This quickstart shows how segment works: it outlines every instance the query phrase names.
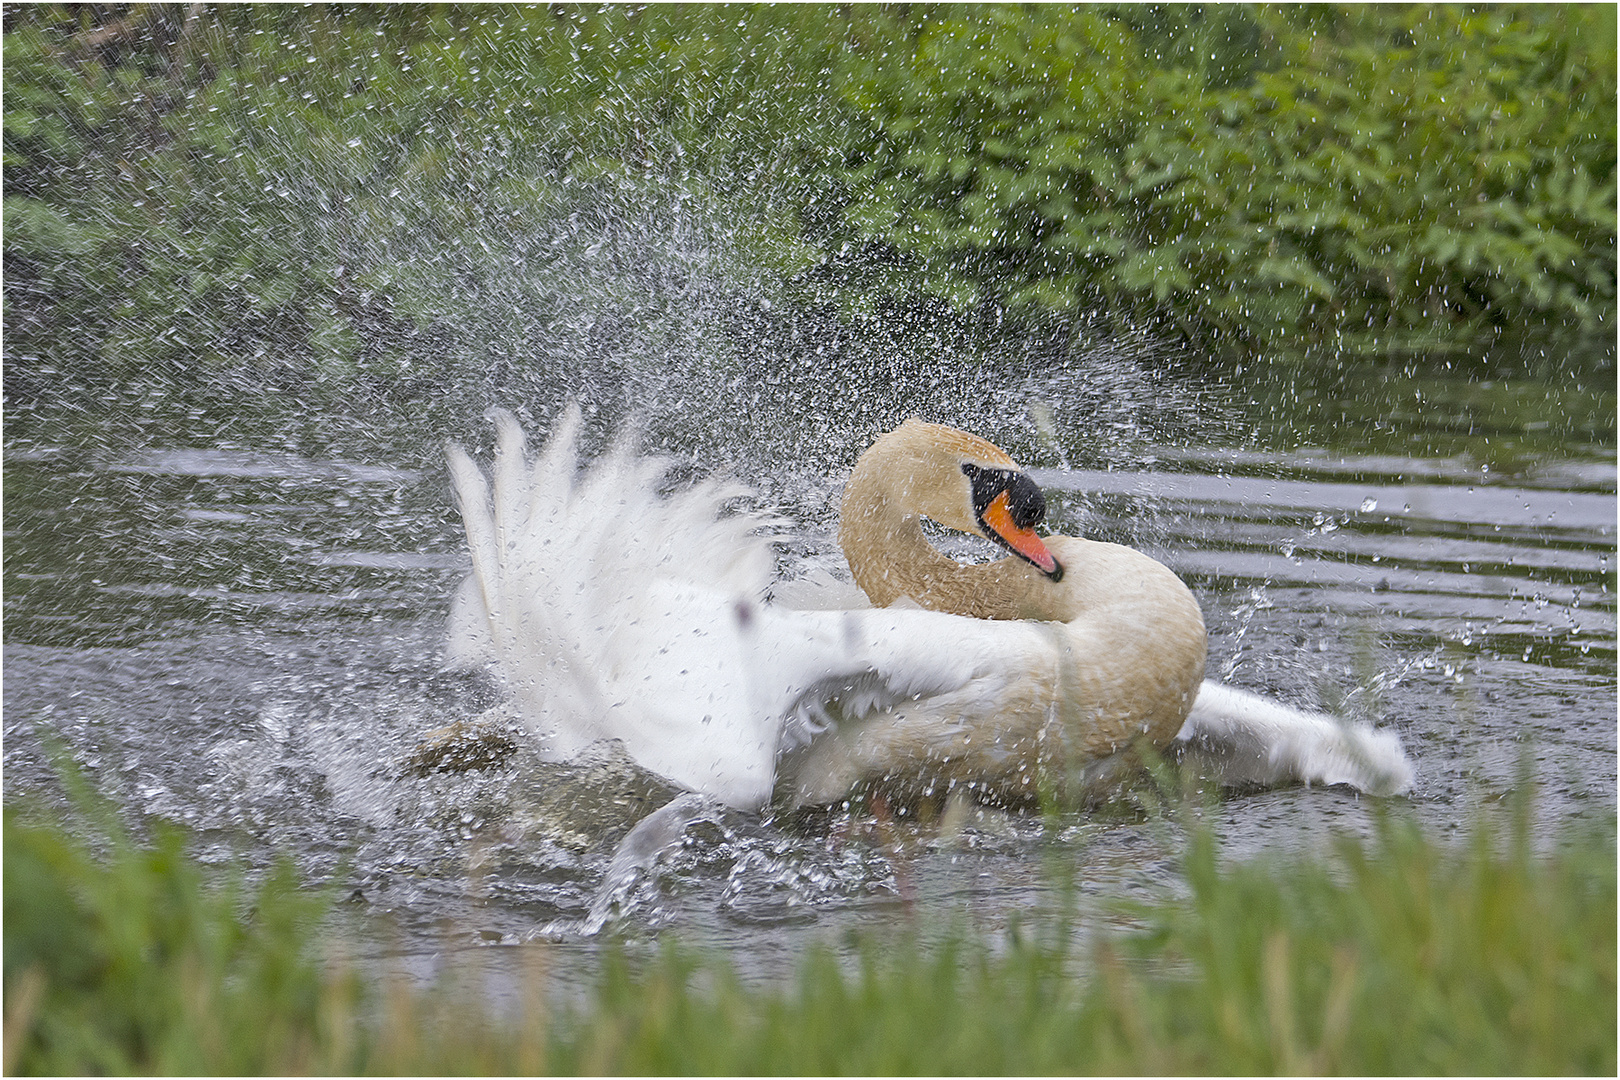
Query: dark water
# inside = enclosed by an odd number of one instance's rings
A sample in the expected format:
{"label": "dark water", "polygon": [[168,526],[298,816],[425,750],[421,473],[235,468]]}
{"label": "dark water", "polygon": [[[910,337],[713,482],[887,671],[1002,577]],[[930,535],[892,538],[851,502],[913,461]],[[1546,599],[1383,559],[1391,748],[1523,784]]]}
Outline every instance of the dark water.
{"label": "dark water", "polygon": [[[385,432],[339,414],[240,417],[218,403],[192,410],[123,401],[98,410],[12,409],[5,434],[5,797],[54,797],[52,746],[131,816],[185,824],[205,860],[264,866],[279,851],[345,898],[340,932],[356,955],[426,977],[457,955],[497,985],[524,977],[527,951],[484,947],[552,940],[548,976],[573,985],[591,966],[593,913],[639,942],[665,931],[731,951],[747,972],[784,974],[807,942],[921,923],[993,935],[1072,884],[1096,927],[1123,925],[1109,899],[1175,892],[1183,822],[1151,810],[1069,814],[1054,822],[956,805],[925,822],[855,813],[793,822],[717,812],[687,828],[684,842],[606,897],[600,892],[617,839],[674,792],[611,763],[567,776],[518,754],[494,771],[415,776],[408,759],[425,733],[491,704],[479,681],[438,670],[443,618],[466,562],[439,449],[445,435],[484,437],[473,415],[452,431],[401,424]],[[903,400],[874,380],[858,422],[756,402],[725,430],[726,399],[753,385],[734,372],[707,388],[707,413],[670,399],[667,379],[643,398],[647,440],[702,468],[704,445],[798,524],[781,557],[784,574],[839,566],[833,533],[838,482],[865,439],[911,408],[981,431],[1030,463],[1051,497],[1051,528],[1134,544],[1164,560],[1195,588],[1210,628],[1210,675],[1293,702],[1325,706],[1396,729],[1417,769],[1415,792],[1389,806],[1448,834],[1530,781],[1542,837],[1574,818],[1614,817],[1616,802],[1614,394],[1557,380],[1424,377],[1379,368],[1310,374],[1278,366],[1214,378],[1098,352],[1047,378],[942,386]],[[1206,809],[1231,855],[1315,847],[1332,834],[1366,830],[1376,810],[1350,791],[1293,789],[1230,795]],[[538,427],[559,403],[525,400]]]}

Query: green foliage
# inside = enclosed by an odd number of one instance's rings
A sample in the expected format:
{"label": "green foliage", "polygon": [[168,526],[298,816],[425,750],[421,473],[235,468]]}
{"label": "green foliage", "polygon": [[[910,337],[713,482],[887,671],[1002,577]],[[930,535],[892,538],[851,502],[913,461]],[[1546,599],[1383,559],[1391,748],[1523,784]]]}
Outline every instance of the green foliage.
{"label": "green foliage", "polygon": [[1192,339],[1265,349],[1466,350],[1526,323],[1612,336],[1615,287],[1615,69],[1613,9],[1561,7],[1481,10],[1389,7],[1130,11],[998,8],[919,8],[896,20],[903,47],[863,53],[864,68],[844,89],[851,109],[869,123],[848,220],[861,234],[881,238],[915,261],[928,290],[1020,308],[1099,309],[1132,321],[1168,321]]}
{"label": "green foliage", "polygon": [[281,866],[249,898],[235,885],[211,885],[171,831],[142,848],[107,830],[96,855],[58,828],[7,813],[5,824],[5,988],[7,1072],[692,1073],[1570,1073],[1613,1074],[1616,1064],[1616,872],[1613,835],[1577,834],[1551,855],[1531,854],[1523,825],[1505,838],[1482,825],[1462,849],[1443,848],[1408,824],[1385,822],[1376,841],[1341,840],[1330,862],[1298,857],[1223,866],[1208,835],[1196,837],[1184,862],[1191,897],[1137,910],[1149,933],[1077,947],[1073,919],[1036,914],[1001,946],[954,937],[941,946],[867,940],[848,964],[824,947],[806,954],[790,987],[746,987],[722,957],[704,958],[672,944],[639,966],[611,948],[595,995],[583,1008],[547,1009],[544,946],[532,946],[528,1000],[516,1021],[485,1013],[477,987],[450,982],[426,994],[397,985],[366,993],[344,966],[323,966],[313,942],[323,902],[301,893]]}
{"label": "green foliage", "polygon": [[1103,314],[1122,324],[1160,326],[1205,346],[1267,351],[1473,350],[1509,334],[1609,336],[1615,300],[1615,64],[1612,8],[891,7],[203,6],[15,6],[5,16],[4,121],[7,394],[26,397],[67,379],[92,386],[146,379],[286,387],[353,400],[417,400],[476,391],[503,368],[547,363],[546,328],[578,320],[582,289],[625,289],[603,303],[645,332],[647,283],[599,267],[577,225],[618,221],[647,208],[676,221],[690,204],[718,209],[732,261],[805,303],[872,306],[920,292],[1033,318]]}
{"label": "green foliage", "polygon": [[[740,22],[725,10],[380,7],[296,9],[282,6],[193,9],[139,4],[99,26],[61,7],[26,7],[8,14],[5,74],[7,353],[14,379],[55,371],[109,382],[165,373],[196,381],[239,369],[283,385],[418,396],[457,349],[477,351],[468,365],[487,365],[490,342],[515,342],[549,317],[567,317],[567,301],[509,273],[511,266],[550,262],[543,226],[660,182],[768,205],[746,214],[739,241],[763,262],[790,273],[807,262],[792,212],[767,212],[796,192],[787,159],[818,139],[794,107],[805,94],[824,94],[828,68],[801,41],[838,40],[819,29],[830,16],[815,9],[758,12]],[[506,323],[478,325],[489,311],[508,312]]]}
{"label": "green foliage", "polygon": [[1544,862],[1532,858],[1523,821],[1510,840],[1479,827],[1465,853],[1446,854],[1413,827],[1385,823],[1376,847],[1342,840],[1336,848],[1338,866],[1298,862],[1219,869],[1207,836],[1195,844],[1186,864],[1194,900],[1174,913],[1149,954],[1179,956],[1199,973],[1194,990],[1165,998],[1160,1023],[1187,1028],[1206,1045],[1173,1066],[1174,1071],[1409,1073],[1608,1073],[1615,1058],[1613,929],[1607,926],[1615,904],[1614,863],[1603,838]]}
{"label": "green foliage", "polygon": [[184,835],[164,829],[149,848],[135,845],[113,828],[103,837],[107,851],[96,855],[57,827],[24,823],[8,808],[4,826],[6,1071],[52,1074],[158,1072],[174,1074],[251,1073],[298,1066],[314,1042],[323,1039],[322,1004],[353,997],[353,985],[323,978],[308,948],[324,905],[317,897],[301,893],[291,866],[282,863],[249,895],[235,881],[210,889],[199,866],[184,854]]}

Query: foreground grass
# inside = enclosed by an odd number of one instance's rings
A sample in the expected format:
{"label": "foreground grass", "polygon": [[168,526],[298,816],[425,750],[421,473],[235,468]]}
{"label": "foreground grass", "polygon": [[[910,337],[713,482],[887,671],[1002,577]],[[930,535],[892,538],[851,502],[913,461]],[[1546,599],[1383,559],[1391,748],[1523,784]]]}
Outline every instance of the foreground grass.
{"label": "foreground grass", "polygon": [[1001,1073],[1082,1072],[1615,1073],[1616,1063],[1616,870],[1613,835],[1579,835],[1545,858],[1483,827],[1463,848],[1442,848],[1409,824],[1387,824],[1374,842],[1342,842],[1333,858],[1219,866],[1209,837],[1195,839],[1184,861],[1191,899],[1148,909],[1149,934],[1107,941],[1077,956],[1061,919],[1037,920],[997,955],[974,939],[931,950],[864,945],[853,974],[823,950],[806,955],[793,985],[765,991],[742,986],[725,961],[669,947],[647,965],[611,955],[590,1004],[569,1012],[546,1007],[541,949],[526,1015],[513,1022],[483,1016],[470,995],[363,989],[356,977],[308,948],[323,910],[283,867],[256,889],[208,886],[173,833],[146,847],[112,836],[97,857],[55,824],[25,821],[8,810],[5,826],[5,1065],[7,1072],[671,1073]]}

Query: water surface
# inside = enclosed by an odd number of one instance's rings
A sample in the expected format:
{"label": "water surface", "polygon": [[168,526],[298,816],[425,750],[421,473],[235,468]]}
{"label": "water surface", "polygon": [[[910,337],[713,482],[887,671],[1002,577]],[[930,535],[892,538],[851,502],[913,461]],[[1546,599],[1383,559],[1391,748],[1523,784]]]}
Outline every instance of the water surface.
{"label": "water surface", "polygon": [[[626,828],[676,792],[607,760],[580,776],[549,770],[521,751],[494,770],[416,775],[409,760],[424,734],[492,704],[488,686],[438,666],[447,600],[468,566],[439,450],[445,435],[487,440],[475,416],[454,431],[383,429],[337,415],[237,416],[218,403],[179,414],[167,403],[87,413],[44,407],[13,409],[6,432],[4,719],[6,796],[54,797],[51,744],[131,816],[183,823],[206,860],[263,866],[282,851],[343,898],[345,947],[381,966],[429,977],[450,957],[474,957],[496,988],[525,977],[528,952],[500,947],[549,941],[548,977],[574,987],[587,977],[600,923],[643,943],[666,931],[729,951],[748,974],[784,976],[806,943],[921,926],[993,935],[1073,888],[1092,928],[1130,925],[1111,900],[1174,893],[1186,812],[1210,818],[1230,856],[1316,848],[1334,834],[1365,831],[1378,811],[1410,814],[1445,835],[1532,782],[1539,835],[1553,839],[1566,821],[1616,812],[1613,395],[1534,382],[1258,369],[1218,379],[1106,353],[1048,379],[983,380],[982,395],[920,382],[911,396],[872,390],[858,421],[806,410],[793,382],[717,376],[708,415],[724,416],[724,396],[753,385],[756,408],[731,434],[652,391],[639,412],[647,443],[673,451],[678,478],[722,463],[794,523],[781,571],[842,570],[833,534],[840,477],[869,435],[910,410],[978,429],[1028,462],[1050,498],[1052,529],[1137,545],[1166,562],[1193,586],[1210,626],[1209,676],[1394,728],[1418,773],[1412,795],[1379,805],[1340,788],[1230,793],[1198,810],[1158,812],[1152,800],[1050,820],[958,805],[911,820],[855,811],[794,820],[715,812],[687,827],[684,843],[604,897],[604,874]],[[604,409],[591,423],[598,446],[636,409]],[[561,402],[521,401],[540,430]],[[980,557],[973,543],[941,539],[957,555]],[[1400,412],[1413,385],[1424,408]]]}

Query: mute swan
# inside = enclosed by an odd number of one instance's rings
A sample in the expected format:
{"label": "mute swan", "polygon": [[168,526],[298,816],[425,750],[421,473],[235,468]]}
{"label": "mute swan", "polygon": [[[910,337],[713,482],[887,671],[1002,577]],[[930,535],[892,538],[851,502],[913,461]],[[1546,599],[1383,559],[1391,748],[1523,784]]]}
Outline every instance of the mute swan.
{"label": "mute swan", "polygon": [[[490,483],[464,451],[452,444],[447,455],[474,568],[453,604],[447,657],[455,665],[488,667],[508,691],[504,710],[552,759],[567,760],[598,739],[617,739],[640,765],[737,808],[759,809],[777,792],[801,805],[836,801],[857,781],[877,774],[934,788],[962,784],[1013,800],[1031,798],[1044,787],[1062,797],[1078,794],[1141,738],[1162,747],[1174,738],[1253,750],[1263,762],[1236,779],[1347,781],[1375,791],[1404,789],[1411,776],[1396,742],[1386,733],[1349,746],[1342,775],[1324,773],[1314,760],[1346,729],[1232,689],[1200,683],[1205,659],[1204,627],[1195,599],[1169,569],[1125,547],[1033,533],[1045,509],[1039,489],[994,445],[952,429],[910,421],[864,454],[846,490],[840,533],[857,581],[881,607],[802,611],[765,601],[775,565],[762,516],[721,511],[743,488],[711,482],[665,497],[658,490],[665,463],[637,456],[625,441],[576,476],[577,408],[570,408],[532,465],[516,418],[497,410],[498,447]],[[932,548],[920,530],[919,515],[992,537],[1015,554],[985,567],[961,567]]]}
{"label": "mute swan", "polygon": [[[994,620],[1035,620],[1064,627],[1062,691],[1053,709],[1070,713],[1058,726],[1069,760],[1085,761],[1082,784],[1106,771],[1112,753],[1139,733],[1160,749],[1171,742],[1204,773],[1227,784],[1344,783],[1381,794],[1409,790],[1413,775],[1395,735],[1282,705],[1242,690],[1202,680],[1206,633],[1196,599],[1165,566],[1130,548],[1065,536],[1041,538],[1031,528],[1045,516],[1045,497],[1009,456],[986,440],[952,428],[911,419],[873,443],[853,469],[840,512],[840,542],[856,582],[878,607],[906,601],[936,611]],[[823,772],[878,771],[897,754],[891,742],[913,736],[899,720],[871,716],[839,728],[817,750]],[[932,547],[921,529],[923,515],[956,530],[986,536],[1013,554],[981,566],[959,564]],[[1009,709],[993,721],[1018,754],[1017,712]],[[941,722],[913,705],[910,728]],[[1035,733],[1040,740],[1054,732],[1049,723]]]}

